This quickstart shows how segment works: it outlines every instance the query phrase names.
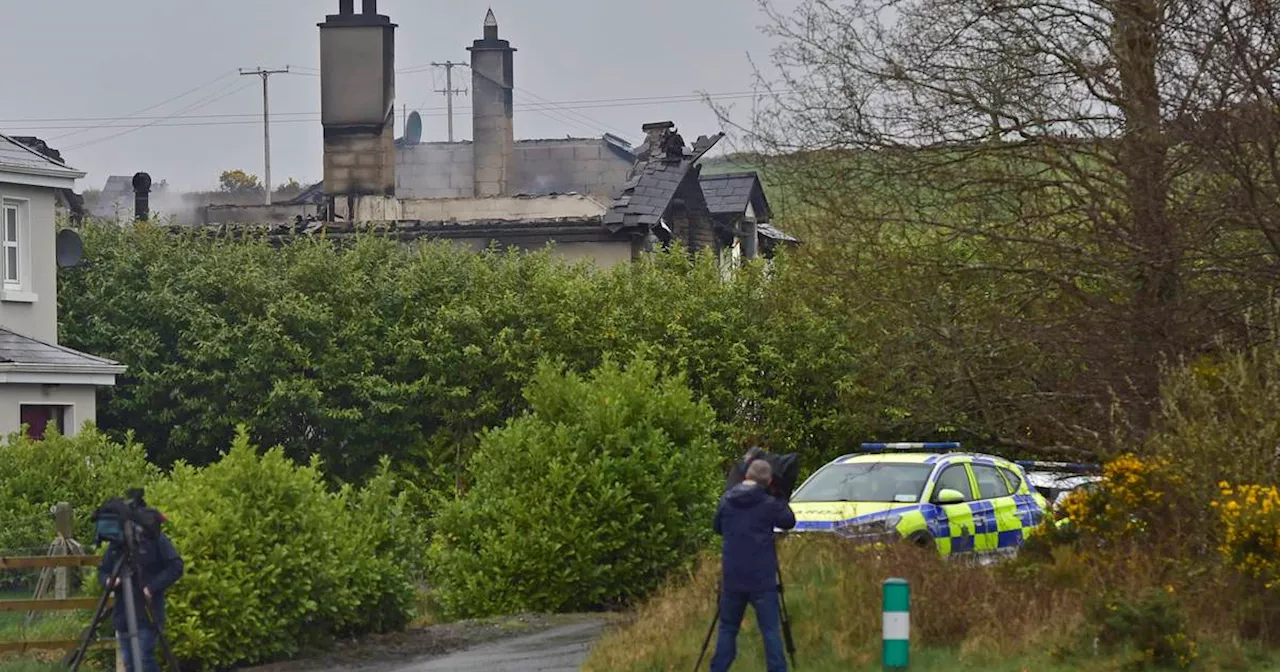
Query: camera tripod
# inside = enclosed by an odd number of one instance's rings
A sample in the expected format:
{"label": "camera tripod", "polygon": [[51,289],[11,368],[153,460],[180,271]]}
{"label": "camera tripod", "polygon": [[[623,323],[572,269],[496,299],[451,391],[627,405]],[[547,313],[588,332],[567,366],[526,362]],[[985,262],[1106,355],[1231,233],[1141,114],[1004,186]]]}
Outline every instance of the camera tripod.
{"label": "camera tripod", "polygon": [[[76,672],[85,658],[88,649],[100,624],[108,609],[108,602],[113,592],[119,592],[124,605],[132,664],[130,672],[140,672],[143,659],[138,627],[138,612],[134,597],[134,581],[141,576],[134,553],[135,542],[132,525],[123,525],[124,539],[111,545],[119,544],[120,556],[106,582],[106,588],[98,603],[95,615],[70,663],[70,672]],[[150,600],[143,598],[144,618],[155,628],[165,656],[174,672],[179,672],[178,663],[163,632],[156,621]]]}
{"label": "camera tripod", "polygon": [[[785,593],[779,566],[777,587],[779,595],[781,625],[785,646],[791,660],[792,669],[796,666],[795,661],[795,646],[792,633],[790,620],[785,601]],[[716,608],[698,658],[693,671],[699,670],[706,653],[720,617],[720,604],[722,596],[722,585],[717,585],[717,595]]]}

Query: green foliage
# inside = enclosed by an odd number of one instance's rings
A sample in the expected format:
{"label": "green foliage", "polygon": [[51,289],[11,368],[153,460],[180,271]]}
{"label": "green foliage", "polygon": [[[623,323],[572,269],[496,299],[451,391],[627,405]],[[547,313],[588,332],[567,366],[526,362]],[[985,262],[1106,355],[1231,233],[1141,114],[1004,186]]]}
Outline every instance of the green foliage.
{"label": "green foliage", "polygon": [[9,436],[6,444],[0,447],[0,550],[21,551],[47,547],[53,539],[54,529],[51,508],[61,501],[72,505],[76,521],[75,538],[85,544],[91,543],[94,529],[89,515],[108,498],[122,496],[125,490],[134,487],[147,487],[159,477],[159,470],[147,462],[144,448],[127,437],[123,445],[112,442],[106,435],[92,427],[86,427],[74,437],[65,437],[50,430],[43,441],[35,441],[18,434]]}
{"label": "green foliage", "polygon": [[162,467],[182,458],[195,465],[213,462],[241,422],[261,445],[279,445],[296,461],[320,455],[332,476],[354,483],[369,476],[381,455],[430,491],[452,491],[466,482],[461,471],[481,429],[499,425],[528,407],[521,393],[542,357],[558,359],[571,371],[588,372],[608,355],[624,359],[640,346],[684,373],[696,396],[709,402],[721,424],[718,436],[763,430],[777,450],[801,450],[815,464],[871,439],[955,438],[954,427],[974,425],[946,411],[952,386],[922,385],[903,364],[907,346],[884,345],[890,317],[877,310],[852,311],[823,288],[811,265],[787,259],[743,269],[726,282],[712,259],[678,251],[606,271],[560,263],[552,254],[474,253],[446,243],[407,245],[366,234],[340,247],[327,240],[305,238],[276,249],[264,241],[180,235],[142,225],[128,228],[92,226],[83,232],[90,265],[61,271],[60,311],[64,343],[129,365],[119,385],[102,392],[98,422],[113,433],[131,427]]}
{"label": "green foliage", "polygon": [[1170,592],[1153,588],[1133,599],[1120,595],[1107,595],[1087,603],[1085,616],[1097,645],[1107,651],[1123,649],[1132,651],[1124,669],[1142,670],[1154,665],[1161,668],[1187,669],[1195,663],[1198,657],[1196,642],[1187,633],[1186,617]]}
{"label": "green foliage", "polygon": [[222,172],[219,178],[220,189],[225,192],[236,193],[253,193],[261,190],[262,186],[257,176],[250,174],[243,170],[236,169]]}
{"label": "green foliage", "polygon": [[412,612],[417,548],[407,500],[383,465],[364,490],[327,491],[317,460],[304,467],[291,462],[278,447],[259,454],[241,429],[222,460],[201,469],[179,462],[170,477],[154,485],[149,500],[170,518],[165,528],[186,561],[186,576],[169,592],[169,630],[178,656],[203,669],[289,657],[303,647],[346,634],[385,630],[404,625]]}
{"label": "green foliage", "polygon": [[706,539],[720,475],[711,433],[714,417],[710,408],[694,400],[683,379],[660,377],[657,365],[637,356],[625,370],[609,359],[587,379],[549,366],[540,367],[526,393],[531,410],[502,427],[485,433],[469,468],[475,484],[465,497],[440,511],[431,555],[442,606],[448,614],[463,616],[536,611],[585,610],[631,603],[658,586],[668,572],[689,559]]}

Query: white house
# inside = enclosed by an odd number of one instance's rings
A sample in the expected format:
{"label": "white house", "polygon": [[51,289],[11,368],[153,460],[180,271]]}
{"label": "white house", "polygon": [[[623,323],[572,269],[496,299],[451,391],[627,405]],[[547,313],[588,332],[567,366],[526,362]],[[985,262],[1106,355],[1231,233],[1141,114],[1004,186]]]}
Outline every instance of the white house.
{"label": "white house", "polygon": [[83,174],[6,136],[0,135],[0,434],[8,435],[26,425],[32,438],[41,438],[51,422],[65,434],[74,434],[87,422],[96,421],[96,387],[111,384],[126,369],[118,363],[58,346],[56,237],[55,204],[62,190],[70,190]]}

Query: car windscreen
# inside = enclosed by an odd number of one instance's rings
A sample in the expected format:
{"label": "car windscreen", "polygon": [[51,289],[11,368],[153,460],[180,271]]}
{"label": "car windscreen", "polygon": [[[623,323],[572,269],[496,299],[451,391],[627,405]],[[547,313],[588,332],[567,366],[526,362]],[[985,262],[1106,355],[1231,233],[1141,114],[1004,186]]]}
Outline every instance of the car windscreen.
{"label": "car windscreen", "polygon": [[825,502],[829,501],[914,503],[919,501],[933,466],[914,463],[853,463],[831,465],[821,470],[807,483],[793,495],[791,502]]}

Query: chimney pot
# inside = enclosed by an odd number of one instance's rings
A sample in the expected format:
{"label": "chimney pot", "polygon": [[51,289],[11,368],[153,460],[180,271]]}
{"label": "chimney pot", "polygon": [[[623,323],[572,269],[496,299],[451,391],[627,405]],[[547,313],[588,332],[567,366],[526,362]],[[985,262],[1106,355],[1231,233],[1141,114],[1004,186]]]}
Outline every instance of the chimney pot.
{"label": "chimney pot", "polygon": [[340,15],[350,15],[354,14],[354,0],[340,0],[339,5],[339,11]]}
{"label": "chimney pot", "polygon": [[363,14],[370,15],[377,15],[377,0],[363,0],[362,7]]}
{"label": "chimney pot", "polygon": [[133,177],[131,181],[135,194],[135,219],[139,221],[145,221],[149,219],[149,198],[152,182],[151,178],[146,172],[138,172]]}
{"label": "chimney pot", "polygon": [[499,39],[499,27],[495,15],[491,9],[489,9],[484,22],[484,39],[490,41]]}

